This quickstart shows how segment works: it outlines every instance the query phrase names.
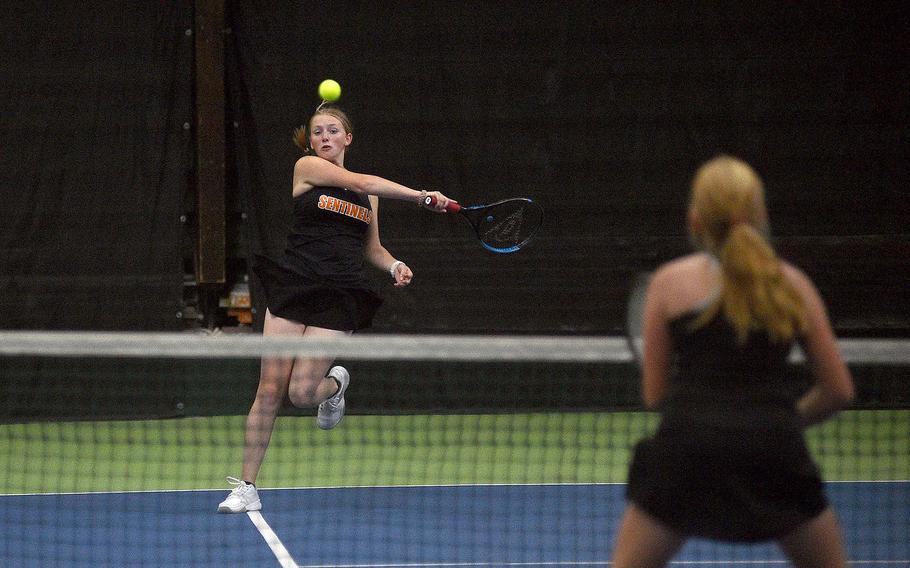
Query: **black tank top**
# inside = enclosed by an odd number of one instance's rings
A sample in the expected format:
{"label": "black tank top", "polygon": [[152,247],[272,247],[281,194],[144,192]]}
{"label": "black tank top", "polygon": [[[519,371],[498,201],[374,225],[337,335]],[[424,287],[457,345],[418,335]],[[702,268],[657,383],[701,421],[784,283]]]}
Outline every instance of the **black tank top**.
{"label": "black tank top", "polygon": [[294,198],[294,220],[292,230],[288,237],[284,261],[294,270],[320,280],[343,285],[347,285],[364,282],[363,265],[363,244],[369,226],[374,218],[368,196],[336,187],[316,187]]}
{"label": "black tank top", "polygon": [[674,345],[675,360],[668,393],[662,408],[665,425],[685,428],[703,426],[743,429],[790,429],[799,428],[795,406],[801,383],[786,362],[794,342],[780,343],[772,341],[766,332],[756,330],[750,333],[744,345],[737,344],[734,327],[720,313],[702,327],[693,330],[693,323],[701,312],[691,311],[671,321],[670,330]]}

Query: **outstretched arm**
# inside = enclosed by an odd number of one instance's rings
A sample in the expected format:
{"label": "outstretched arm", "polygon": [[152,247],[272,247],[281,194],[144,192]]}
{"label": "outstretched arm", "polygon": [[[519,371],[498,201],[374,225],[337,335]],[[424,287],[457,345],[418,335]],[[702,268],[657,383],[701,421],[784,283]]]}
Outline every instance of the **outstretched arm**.
{"label": "outstretched arm", "polygon": [[315,156],[306,156],[299,158],[294,168],[293,191],[294,197],[316,186],[344,187],[357,193],[381,197],[409,201],[421,206],[422,198],[430,194],[436,198],[436,203],[430,209],[437,211],[444,212],[449,199],[437,191],[431,192],[419,191],[375,175],[357,173],[338,166],[322,158]]}

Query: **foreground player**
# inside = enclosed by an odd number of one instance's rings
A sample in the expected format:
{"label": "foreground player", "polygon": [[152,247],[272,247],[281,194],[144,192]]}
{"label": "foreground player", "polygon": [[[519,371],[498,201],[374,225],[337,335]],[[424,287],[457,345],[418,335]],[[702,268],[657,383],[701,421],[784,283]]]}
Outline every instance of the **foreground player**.
{"label": "foreground player", "polygon": [[[822,300],[810,280],[798,269],[778,259],[766,239],[767,221],[762,181],[751,167],[736,158],[720,156],[703,165],[694,177],[687,221],[691,235],[702,251],[667,263],[654,274],[645,303],[642,390],[646,406],[661,409],[662,419],[656,435],[637,444],[628,479],[628,504],[615,545],[612,564],[617,568],[664,566],[690,536],[732,541],[776,540],[796,567],[846,567],[845,554],[836,518],[826,499],[819,474],[801,434],[806,426],[820,422],[851,402],[855,394],[851,375],[840,355]],[[797,400],[785,362],[795,340],[800,342],[814,371],[815,384]]]}
{"label": "foreground player", "polygon": [[[346,114],[337,107],[321,105],[307,124],[295,132],[295,142],[308,154],[297,161],[293,174],[294,227],[288,238],[285,254],[280,263],[258,255],[253,267],[266,289],[268,307],[264,323],[264,335],[290,335],[305,338],[340,337],[369,326],[381,302],[363,273],[363,259],[378,268],[389,272],[398,287],[409,285],[413,277],[412,269],[391,255],[380,243],[378,220],[379,197],[406,200],[420,206],[427,195],[436,197],[435,210],[443,212],[449,200],[439,192],[418,191],[380,177],[351,172],[344,168],[345,153],[352,140],[352,126]],[[262,509],[255,484],[268,444],[276,417],[286,395],[297,408],[318,406],[317,425],[323,429],[332,429],[342,418],[345,411],[344,395],[350,380],[347,369],[332,365],[333,360],[307,358],[287,359],[263,358],[259,386],[246,422],[245,445],[241,479],[227,478],[236,486],[218,508],[218,512],[235,513]]]}

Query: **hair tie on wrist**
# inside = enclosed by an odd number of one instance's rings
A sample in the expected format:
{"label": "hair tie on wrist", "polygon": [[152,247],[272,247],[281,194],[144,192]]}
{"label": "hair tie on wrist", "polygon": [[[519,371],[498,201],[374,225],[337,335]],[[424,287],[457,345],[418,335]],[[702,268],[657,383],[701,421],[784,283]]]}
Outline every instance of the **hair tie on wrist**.
{"label": "hair tie on wrist", "polygon": [[404,264],[404,262],[399,260],[395,260],[391,265],[389,269],[390,276],[391,275],[394,279],[396,271],[396,270],[398,266]]}

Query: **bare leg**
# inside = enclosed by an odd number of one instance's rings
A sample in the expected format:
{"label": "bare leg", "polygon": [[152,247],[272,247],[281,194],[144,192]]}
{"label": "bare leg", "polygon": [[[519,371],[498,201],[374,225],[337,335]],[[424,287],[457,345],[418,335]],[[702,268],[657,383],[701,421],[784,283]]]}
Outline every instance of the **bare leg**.
{"label": "bare leg", "polygon": [[685,539],[646,513],[634,504],[630,503],[627,507],[617,537],[612,559],[614,568],[657,568],[665,566],[682,545]]}
{"label": "bare leg", "polygon": [[[287,358],[263,358],[261,365],[261,374],[255,400],[247,417],[242,475],[243,480],[255,483],[270,439],[276,416],[287,393],[294,360]],[[263,336],[285,335],[303,335],[307,326],[272,315],[268,310],[265,317]]]}
{"label": "bare leg", "polygon": [[[335,380],[325,376],[333,363],[333,359],[299,358],[294,361],[288,389],[288,395],[292,404],[299,408],[305,408],[317,406],[337,392],[338,386]],[[342,337],[352,333],[309,326],[304,332],[304,338],[319,338]]]}
{"label": "bare leg", "polygon": [[833,510],[829,507],[818,516],[802,525],[783,538],[779,540],[780,547],[797,568],[845,568],[847,565],[845,552],[839,525]]}

